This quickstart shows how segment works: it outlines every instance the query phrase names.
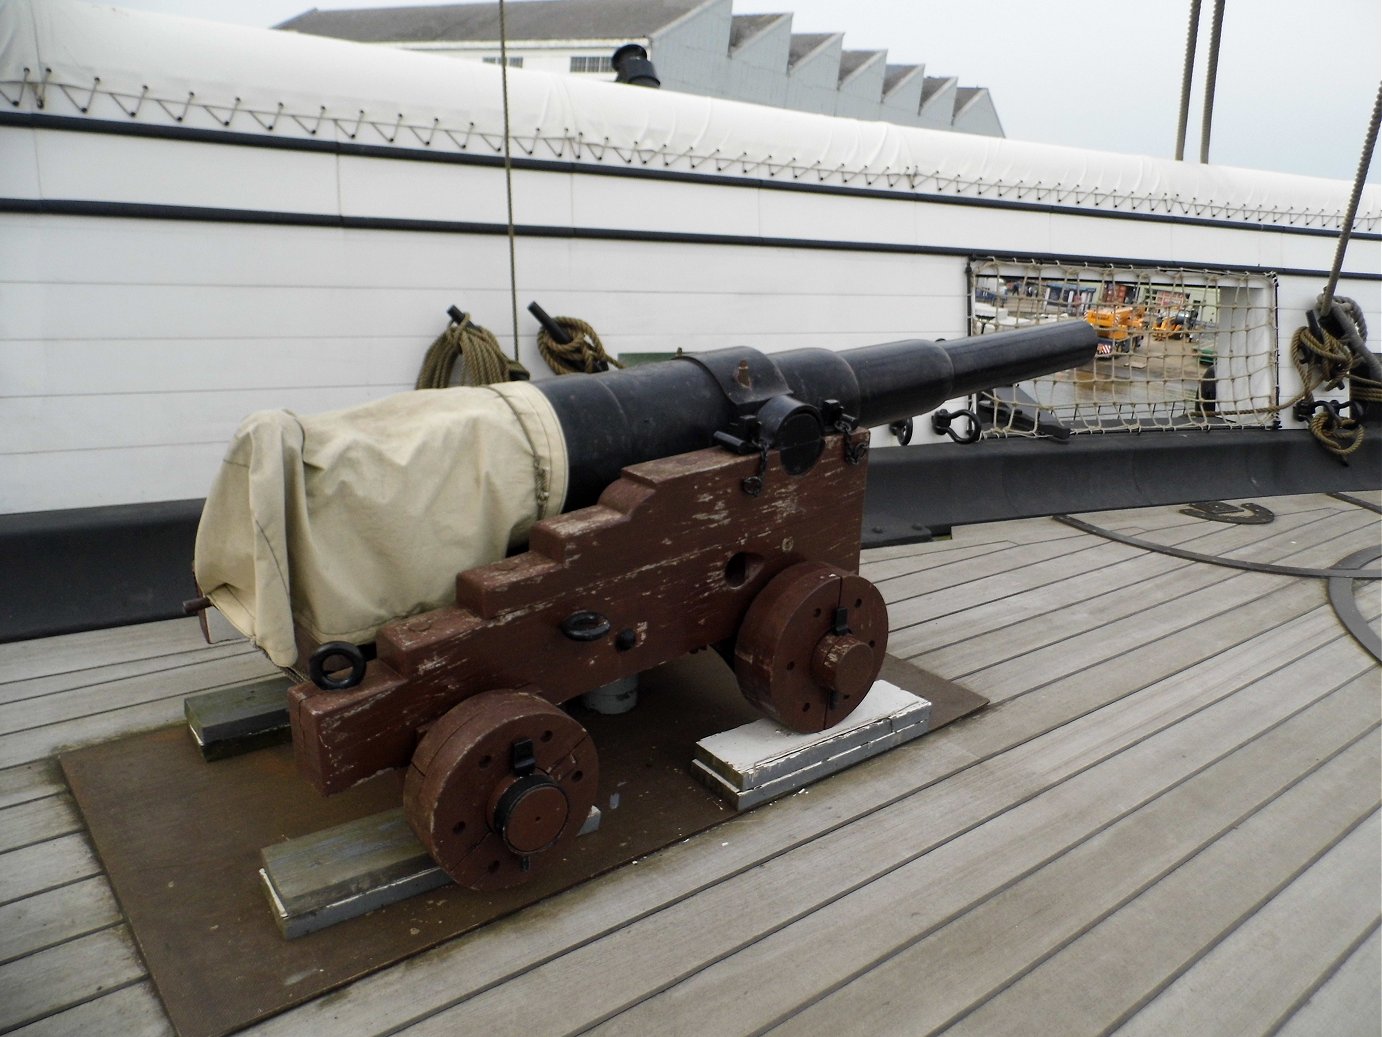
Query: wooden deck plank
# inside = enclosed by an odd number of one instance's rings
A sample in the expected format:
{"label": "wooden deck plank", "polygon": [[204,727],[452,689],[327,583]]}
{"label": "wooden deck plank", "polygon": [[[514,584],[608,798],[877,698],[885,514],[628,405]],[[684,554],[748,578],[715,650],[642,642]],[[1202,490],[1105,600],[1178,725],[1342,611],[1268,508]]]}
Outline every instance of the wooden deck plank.
{"label": "wooden deck plank", "polygon": [[5,904],[101,873],[101,868],[90,848],[84,833],[76,833],[0,854],[0,905]]}
{"label": "wooden deck plank", "polygon": [[40,799],[34,799],[0,810],[0,853],[81,830],[83,826],[70,795],[61,793]]}
{"label": "wooden deck plank", "polygon": [[[58,717],[40,725],[20,727],[0,733],[0,769],[44,759],[68,748],[183,721],[183,699],[188,695],[278,672],[265,660],[250,656],[239,656],[183,669],[159,678],[140,678],[112,693],[107,688],[85,689],[46,708],[47,717]],[[81,714],[68,718],[62,717],[67,711]]]}
{"label": "wooden deck plank", "polygon": [[44,1018],[30,1025],[11,1031],[12,1037],[172,1037],[174,1032],[150,983],[146,980],[116,990]]}
{"label": "wooden deck plank", "polygon": [[[1330,700],[1260,737],[1252,722],[1267,722],[1246,703],[1227,703],[1186,723],[1199,729],[1193,739],[1175,726],[1027,800],[1021,782],[1013,792],[1016,804],[882,875],[784,923],[762,927],[760,938],[744,940],[730,955],[687,961],[687,941],[707,931],[717,936],[731,907],[684,918],[663,930],[679,932],[677,944],[659,951],[645,936],[641,949],[650,958],[670,958],[691,981],[675,973],[651,989],[658,994],[596,1031],[632,1034],[657,1029],[657,1020],[699,1018],[709,1032],[746,1032],[772,1021],[872,954],[881,954],[966,908],[1167,791],[1197,777],[1197,770],[1207,766],[1234,789],[1229,798],[1255,789],[1268,796],[1312,763],[1318,742],[1335,739],[1341,719],[1346,731],[1361,695],[1347,701]],[[736,916],[756,911],[773,896],[790,896],[792,875],[780,877],[773,888],[744,890]],[[829,867],[824,844],[793,867],[806,870],[798,883]],[[631,963],[615,957],[605,987],[621,982],[629,972],[648,968],[647,958]],[[927,804],[931,816],[950,818],[950,811],[966,809],[939,801]],[[1224,743],[1240,733],[1249,746],[1224,759]],[[844,832],[835,855],[853,853],[860,836]],[[742,1004],[746,985],[758,985],[766,975],[774,978],[752,994],[753,1007]],[[1168,759],[1167,744],[1187,747],[1173,763]],[[870,860],[889,849],[862,843]],[[830,947],[829,954],[806,955],[809,947]],[[561,975],[570,979],[569,962],[560,961]],[[514,987],[521,992],[531,980],[526,976]],[[898,818],[901,831],[916,818]]]}
{"label": "wooden deck plank", "polygon": [[103,992],[135,982],[146,974],[128,932],[122,926],[97,932],[12,962],[0,971],[0,1031],[44,1018],[96,997]]}
{"label": "wooden deck plank", "polygon": [[[1245,910],[1311,863],[1319,851],[1345,836],[1376,809],[1376,755],[1371,746],[1360,742],[1262,806],[1250,807],[1235,798],[1237,788],[1217,787],[1208,794],[1188,783],[1183,796],[1170,793],[936,931],[888,956],[832,990],[827,979],[824,996],[787,1018],[772,1032],[781,1034],[841,1032],[851,1027],[874,1034],[926,1032],[942,1028],[984,1002],[991,994],[1187,863],[1237,911]],[[1027,1032],[1068,1032],[1058,1016],[1026,1020]]]}
{"label": "wooden deck plank", "polygon": [[[1245,604],[1235,596],[1203,623],[1171,625],[1153,639],[1114,625],[1107,605],[1122,593],[1150,601],[1168,572],[1207,567],[1117,545],[1044,519],[961,528],[948,542],[884,549],[864,556],[888,594],[916,589],[930,628],[949,632],[943,648],[970,644],[977,682],[996,664],[997,632],[1035,616],[1044,596],[1061,595],[1088,614],[1031,663],[1028,686],[985,713],[803,795],[775,804],[254,1028],[254,1032],[446,1033],[493,1021],[495,1033],[529,1033],[532,1005],[548,1006],[543,984],[577,992],[579,1012],[553,1013],[548,1029],[563,1033],[608,1016],[611,1029],[642,1018],[646,1032],[716,1032],[705,1005],[726,1015],[726,1033],[743,1031],[773,979],[848,943],[851,929],[836,906],[928,861],[974,859],[1018,870],[957,892],[942,873],[936,888],[966,910],[1048,856],[1104,824],[1140,790],[1145,798],[1216,751],[1225,752],[1290,708],[1294,684],[1360,666],[1375,681],[1377,669],[1341,632],[1331,611],[1311,597],[1314,584],[1281,576]],[[186,691],[102,711],[101,696],[109,680],[87,686],[91,673],[157,674],[181,652],[206,662],[199,636],[179,650],[177,637],[196,624],[179,620],[183,630],[158,631],[138,653],[117,645],[111,668],[79,634],[43,670],[0,650],[0,677],[36,701],[67,692],[74,716],[23,732],[0,731],[0,772],[0,845],[15,845],[27,823],[38,833],[57,816],[36,805],[14,814],[3,809],[54,797],[61,783],[41,760],[56,747],[179,720]],[[0,971],[0,993],[17,965],[101,935],[61,928],[82,918],[107,919],[113,904],[93,860],[89,879],[70,877],[90,855],[78,834],[43,842],[57,851],[58,879],[40,874],[22,849],[0,854],[0,925],[17,931]],[[1269,527],[1230,527],[1177,516],[1175,509],[1142,509],[1128,518],[1153,538],[1190,540],[1219,550],[1273,553],[1293,530],[1375,541],[1376,519],[1339,518],[1365,509],[1317,496],[1264,502],[1281,516]],[[115,989],[46,1010],[28,1032],[169,1032],[148,981],[136,977]],[[1263,766],[1274,774],[1320,746],[1317,728],[1336,736],[1362,714],[1321,703],[1281,725],[1294,734]],[[1347,1006],[1378,984],[1359,967],[1373,944],[1364,941],[1294,1018],[1335,997]],[[1103,657],[1091,642],[1099,637],[1124,637],[1125,658]],[[968,594],[974,628],[946,612]],[[1367,614],[1378,616],[1373,585],[1356,589]],[[1051,966],[1084,940],[1036,955]],[[854,927],[882,928],[889,913],[879,909]],[[1227,570],[1212,570],[1201,587],[1207,598]],[[890,873],[871,879],[857,870],[861,860]],[[1096,551],[1106,556],[1102,566],[1074,574]],[[5,885],[6,863],[20,863],[21,880]],[[902,901],[929,907],[930,886]],[[1022,647],[1009,639],[1008,663],[1019,665]],[[821,913],[822,937],[802,940]],[[742,994],[721,974],[747,976]],[[1254,751],[1245,746],[1212,768]]]}
{"label": "wooden deck plank", "polygon": [[[1280,578],[1245,572],[1103,626],[1097,616],[1063,615],[1065,637],[962,675],[964,685],[998,703],[1077,675],[1082,682],[1098,675],[1121,684],[1150,672],[1153,679],[1173,673],[1196,660],[1255,637],[1260,630],[1277,624],[1283,616],[1300,617],[1311,604]],[[924,654],[913,661],[927,668]],[[1087,619],[1087,626],[1079,628],[1080,620]]]}
{"label": "wooden deck plank", "polygon": [[56,760],[42,759],[25,764],[0,770],[0,809],[58,793],[66,788]]}
{"label": "wooden deck plank", "polygon": [[182,668],[234,656],[263,657],[245,642],[228,642],[215,645],[204,645],[191,650],[152,657],[127,660],[105,666],[98,666],[29,678],[0,685],[0,704],[33,700],[57,693],[78,691],[112,683],[120,680],[173,672]]}
{"label": "wooden deck plank", "polygon": [[[701,954],[702,964],[715,960],[739,943],[784,924],[794,914],[819,909],[865,877],[858,863],[867,860],[869,869],[894,867],[897,854],[916,855],[916,843],[899,843],[896,832],[926,829],[928,841],[982,822],[988,812],[1002,811],[1016,798],[1039,793],[1046,786],[1118,749],[1118,725],[1097,717],[1047,739],[1047,744],[1026,746],[961,776],[825,837],[820,844],[770,862],[734,883],[725,883],[652,918],[635,923],[614,936],[524,975],[512,996],[532,996],[535,977],[546,976],[558,989],[538,989],[537,1000],[561,1006],[568,1017],[583,994],[609,1000],[613,989],[667,963],[668,955],[684,969],[690,939],[707,939],[713,945]],[[507,1009],[506,991],[483,995],[464,1009],[464,1024],[482,1028],[496,1023]],[[1248,723],[1260,722],[1285,701],[1275,689],[1259,695],[1275,702],[1254,702]],[[1211,747],[1244,722],[1238,718],[1232,727],[1216,728]],[[1148,770],[1158,778],[1164,769],[1157,753],[1149,757]],[[1140,704],[1143,711],[1161,711],[1161,704],[1150,700]],[[677,941],[659,940],[659,933],[678,932]],[[1126,708],[1125,724],[1135,722],[1137,711]],[[1101,780],[1095,788],[1119,784]],[[1206,685],[1197,685],[1195,692],[1206,694]],[[587,987],[604,970],[604,978]]]}
{"label": "wooden deck plank", "polygon": [[108,927],[120,921],[121,915],[108,882],[102,874],[20,899],[0,907],[0,964]]}
{"label": "wooden deck plank", "polygon": [[[1132,562],[1117,564],[1094,574],[1095,581],[1087,584],[1077,577],[1059,585],[1050,599],[1045,592],[1028,599],[1018,592],[994,609],[984,609],[984,620],[995,623],[1007,616],[1019,615],[1017,620],[988,630],[984,621],[975,623],[970,637],[945,639],[947,626],[933,622],[918,630],[904,629],[889,643],[890,651],[903,655],[915,663],[961,681],[979,669],[1023,655],[1035,649],[1098,630],[1096,637],[1119,636],[1100,629],[1118,619],[1135,625],[1141,615],[1160,605],[1167,616],[1175,616],[1175,604],[1188,595],[1199,594],[1197,601],[1209,601],[1218,587],[1238,573],[1144,553],[1135,558],[1137,574],[1150,574],[1159,564],[1161,572],[1144,576],[1134,588],[1116,574]],[[1076,596],[1085,586],[1095,592],[1086,597]],[[1303,591],[1311,596],[1302,600],[1314,600],[1314,591]],[[1109,581],[1101,586],[1099,576]]]}
{"label": "wooden deck plank", "polygon": [[131,626],[109,628],[0,645],[0,684],[37,677],[69,672],[191,650],[205,646],[197,619],[189,617]]}
{"label": "wooden deck plank", "polygon": [[1382,998],[1378,994],[1379,978],[1382,974],[1382,930],[1375,928],[1363,943],[1340,963],[1337,969],[1282,1025],[1278,1037],[1373,1037],[1382,1032]]}
{"label": "wooden deck plank", "polygon": [[[1378,854],[1382,826],[1376,813],[1309,867],[1139,1011],[1120,1031],[1130,1037],[1165,1034],[1171,1026],[1206,1033],[1266,1033],[1307,994],[1318,978],[1363,935],[1375,929],[1378,921],[1378,892],[1382,885]],[[1210,916],[1194,912],[1214,908],[1222,919],[1221,903],[1182,883],[1157,900],[1175,911],[1162,922],[1173,929],[1193,923],[1203,929]],[[1364,1015],[1375,997],[1354,1006]],[[1146,924],[1137,928],[1146,935]]]}
{"label": "wooden deck plank", "polygon": [[[787,853],[853,818],[879,810],[900,789],[921,787],[943,779],[975,760],[1001,752],[1128,694],[1126,686],[1111,690],[1097,679],[1075,700],[1027,697],[969,723],[964,721],[924,740],[915,753],[900,751],[873,765],[865,764],[804,796],[779,802],[629,868],[537,906],[508,921],[412,961],[408,965],[369,977],[334,996],[330,1011],[314,1003],[254,1029],[254,1033],[288,1033],[325,1024],[338,1010],[359,1023],[363,1032],[382,1032],[525,972],[569,948],[578,947],[782,853]],[[1224,693],[1305,653],[1319,640],[1338,641],[1337,621],[1322,607],[1304,619],[1292,638],[1272,638],[1266,647],[1250,643],[1205,659],[1180,680],[1151,686],[1145,700],[1162,725],[1175,719],[1186,706],[1176,695],[1219,689]],[[1066,736],[1054,736],[1051,745],[1073,751]],[[994,725],[1005,713],[1015,721]]]}
{"label": "wooden deck plank", "polygon": [[[1131,1020],[1128,1033],[1165,1033],[1174,1030],[1208,1033],[1267,1033],[1327,968],[1377,922],[1382,875],[1373,838],[1371,852],[1358,859],[1359,832],[1376,832],[1375,821],[1348,836],[1345,871],[1313,864],[1262,909],[1237,894],[1238,877],[1232,868],[1216,873],[1192,860],[956,1025],[954,1034],[1023,1034],[1034,1020],[1061,1018],[1073,1032],[1107,1032],[1127,1021],[1155,996],[1160,1009]],[[1375,733],[1359,751],[1371,751],[1374,776],[1379,765]],[[1216,1017],[1205,1001],[1222,1001],[1227,1015]],[[1189,972],[1158,998],[1156,992],[1189,968]],[[1256,912],[1236,931],[1243,913]],[[1194,964],[1208,949],[1209,959]]]}
{"label": "wooden deck plank", "polygon": [[11,734],[77,718],[139,705],[173,695],[185,696],[193,691],[251,679],[274,672],[273,665],[257,653],[240,653],[226,657],[200,660],[167,670],[156,671],[51,693],[35,699],[0,704],[0,731]]}
{"label": "wooden deck plank", "polygon": [[1086,548],[1096,546],[1097,540],[1085,534],[1084,539],[1076,538],[1046,541],[1003,551],[996,550],[979,556],[949,560],[936,560],[937,564],[889,579],[880,587],[889,602],[904,608],[921,608],[920,604],[912,605],[919,599],[928,599],[944,591],[959,594],[965,587],[972,587],[995,575],[1048,559],[1066,557],[1074,553],[1073,544]]}
{"label": "wooden deck plank", "polygon": [[[1189,561],[1170,566],[1165,559],[1131,551],[1120,554],[1110,552],[1102,556],[1104,565],[1082,572],[1065,570],[1056,559],[1049,568],[1037,565],[1010,575],[1000,575],[988,581],[989,600],[889,632],[889,651],[905,657],[954,647],[1040,616],[1048,617],[1097,597],[1134,600],[1143,586],[1167,578],[1193,565]],[[1005,640],[1000,633],[999,644]]]}

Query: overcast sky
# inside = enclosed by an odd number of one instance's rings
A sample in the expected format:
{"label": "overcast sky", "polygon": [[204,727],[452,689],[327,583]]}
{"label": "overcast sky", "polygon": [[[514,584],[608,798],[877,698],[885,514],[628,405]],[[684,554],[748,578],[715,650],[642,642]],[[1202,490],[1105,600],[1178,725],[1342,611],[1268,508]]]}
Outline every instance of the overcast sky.
{"label": "overcast sky", "polygon": [[[734,0],[735,13],[792,11],[797,32],[844,31],[847,49],[886,49],[891,63],[925,63],[929,75],[956,75],[964,86],[988,86],[1009,138],[1173,157],[1190,0],[980,0],[972,4],[920,0]],[[1378,0],[1227,0],[1211,137],[1211,162],[1347,179],[1354,176],[1382,70],[1382,14]],[[119,6],[163,11],[252,25],[273,25],[309,8],[403,6],[401,0],[113,0]],[[1202,101],[1198,88],[1193,99],[1185,155],[1198,159]],[[1203,0],[1196,82],[1202,84],[1213,0]],[[1370,179],[1378,181],[1379,157],[1374,154]]]}

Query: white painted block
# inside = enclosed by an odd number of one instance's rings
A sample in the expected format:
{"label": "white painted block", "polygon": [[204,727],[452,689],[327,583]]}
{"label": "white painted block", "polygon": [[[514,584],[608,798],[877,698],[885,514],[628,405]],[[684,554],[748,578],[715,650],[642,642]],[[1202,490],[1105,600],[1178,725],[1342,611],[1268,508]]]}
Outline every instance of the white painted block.
{"label": "white painted block", "polygon": [[795,733],[766,718],[698,741],[695,749],[692,771],[716,792],[742,810],[801,787],[925,733],[929,726],[931,703],[888,682],[878,681],[860,706],[844,722],[824,732],[809,734]]}

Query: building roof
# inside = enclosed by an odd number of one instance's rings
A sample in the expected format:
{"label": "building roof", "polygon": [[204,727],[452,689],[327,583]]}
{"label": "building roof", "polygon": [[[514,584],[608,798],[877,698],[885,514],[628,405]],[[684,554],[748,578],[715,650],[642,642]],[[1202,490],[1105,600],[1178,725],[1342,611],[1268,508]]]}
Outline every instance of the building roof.
{"label": "building roof", "polygon": [[885,69],[883,91],[885,95],[891,92],[906,81],[920,72],[924,66],[913,64],[888,64]]}
{"label": "building roof", "polygon": [[790,39],[788,64],[789,68],[830,41],[838,37],[842,37],[842,33],[793,33]]}
{"label": "building roof", "polygon": [[784,14],[747,14],[745,15],[733,15],[731,23],[730,50],[734,50],[753,39],[777,21],[791,16]]}
{"label": "building roof", "polygon": [[885,58],[887,51],[879,50],[844,50],[841,55],[839,73],[839,79],[842,83],[865,66],[877,60]]}
{"label": "building roof", "polygon": [[[309,10],[278,25],[278,29],[367,43],[398,42],[490,41],[500,39],[498,3],[480,3],[344,10]],[[713,0],[528,0],[522,3],[510,3],[505,6],[505,27],[508,38],[521,40],[648,37]]]}

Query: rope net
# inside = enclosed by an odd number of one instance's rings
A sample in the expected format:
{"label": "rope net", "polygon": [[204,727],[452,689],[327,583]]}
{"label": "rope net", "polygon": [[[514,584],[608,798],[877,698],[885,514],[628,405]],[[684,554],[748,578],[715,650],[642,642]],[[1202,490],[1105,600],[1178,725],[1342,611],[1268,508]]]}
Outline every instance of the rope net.
{"label": "rope net", "polygon": [[982,334],[1054,321],[1085,320],[1100,336],[1096,356],[1090,364],[980,395],[980,413],[990,424],[986,436],[1040,436],[1125,431],[1273,427],[1279,407],[1274,280],[1268,276],[1221,271],[1192,271],[1175,268],[1103,267],[1004,261],[989,258],[970,262],[970,334]]}

